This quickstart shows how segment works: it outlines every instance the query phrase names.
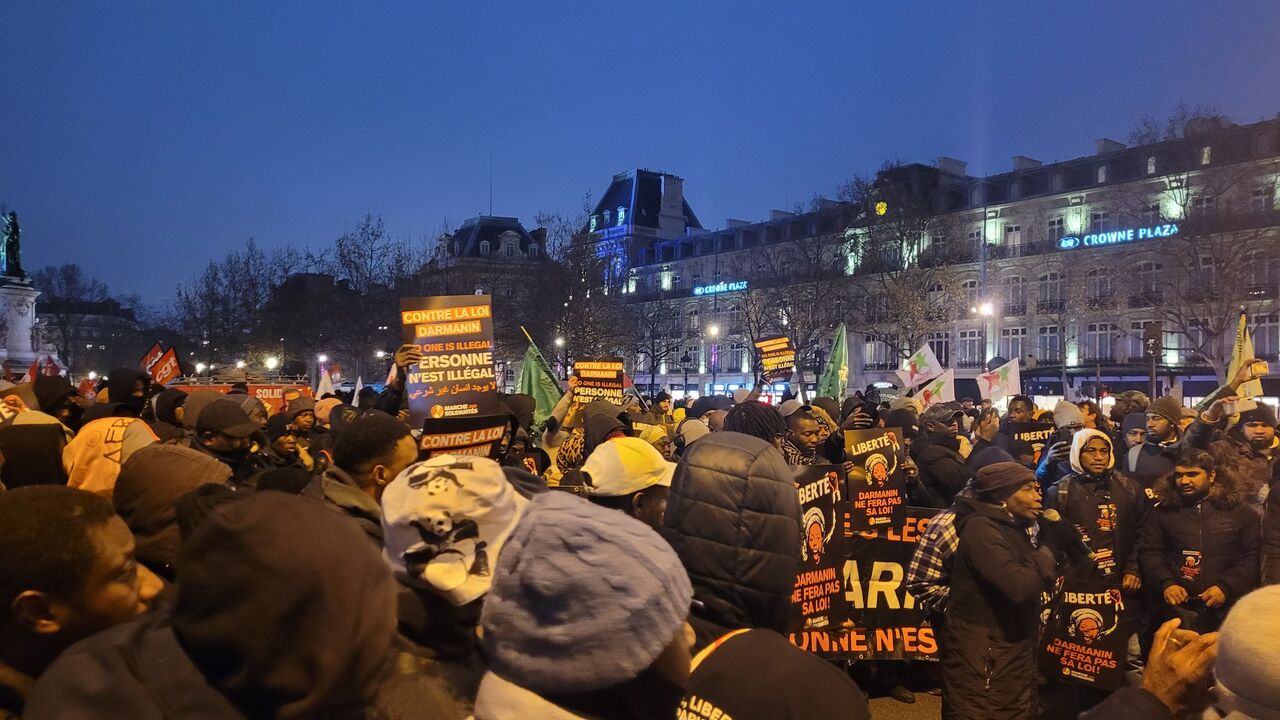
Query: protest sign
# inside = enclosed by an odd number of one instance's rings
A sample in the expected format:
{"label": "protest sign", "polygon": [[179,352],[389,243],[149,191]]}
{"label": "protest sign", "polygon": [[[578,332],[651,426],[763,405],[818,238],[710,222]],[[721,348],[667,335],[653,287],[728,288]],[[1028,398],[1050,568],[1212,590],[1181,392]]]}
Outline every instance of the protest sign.
{"label": "protest sign", "polygon": [[1124,606],[1123,595],[1118,587],[1068,576],[1063,582],[1061,590],[1052,604],[1052,611],[1045,629],[1041,667],[1047,677],[1060,677],[1067,681],[1109,691],[1119,689],[1124,682],[1129,632],[1123,617]]}
{"label": "protest sign", "polygon": [[[1046,446],[1052,443],[1057,429],[1053,424],[1035,422],[1005,422],[1001,430],[1010,440],[1025,442],[1029,446],[1035,461],[1038,465],[1042,453]],[[1017,455],[1012,452],[1013,448],[1006,447],[1010,452],[1017,460]]]}
{"label": "protest sign", "polygon": [[148,371],[151,375],[153,382],[159,385],[166,385],[182,375],[178,358],[175,350],[171,347],[160,356]]}
{"label": "protest sign", "polygon": [[791,601],[794,626],[804,629],[838,628],[848,619],[848,611],[843,592],[843,581],[840,574],[844,559],[844,533],[840,527],[842,490],[841,467],[833,465],[797,466],[794,477],[800,499],[802,524],[801,565],[797,574]]}
{"label": "protest sign", "polygon": [[496,458],[500,456],[499,449],[510,420],[506,415],[474,415],[465,417],[427,418],[424,422],[422,435],[419,441],[419,449],[427,458],[447,454]]}
{"label": "protest sign", "polygon": [[841,573],[851,627],[835,629],[806,629],[791,634],[790,639],[795,646],[824,657],[854,660],[938,660],[938,641],[934,630],[906,587],[906,572],[917,542],[929,521],[939,510],[913,507],[905,510],[902,521],[876,531],[850,533],[846,522],[846,554]]}
{"label": "protest sign", "polygon": [[586,404],[598,399],[604,399],[617,406],[624,406],[624,365],[621,358],[613,357],[599,358],[574,361],[573,373],[577,380],[574,389],[574,402]]}
{"label": "protest sign", "polygon": [[852,507],[851,514],[852,529],[856,531],[868,530],[900,524],[905,516],[905,476],[901,469],[904,458],[904,449],[901,442],[901,430],[896,428],[876,428],[863,430],[849,430],[845,432],[846,457],[853,465],[848,478],[848,491]]}
{"label": "protest sign", "polygon": [[795,351],[789,337],[783,336],[777,336],[763,339],[754,344],[760,354],[762,373],[765,380],[771,382],[790,379],[794,373],[795,359]]}
{"label": "protest sign", "polygon": [[493,357],[493,334],[491,297],[487,295],[463,295],[401,298],[401,315],[404,341],[418,346],[422,354],[420,362],[406,371],[405,392],[408,404],[411,426],[421,426],[424,420],[498,414],[497,388]]}
{"label": "protest sign", "polygon": [[[248,394],[257,398],[266,406],[272,415],[285,410],[289,399],[296,397],[311,397],[313,393],[310,387],[305,385],[279,384],[248,385]],[[198,390],[209,390],[224,394],[230,391],[232,385],[226,384],[179,384],[171,387],[189,393]]]}
{"label": "protest sign", "polygon": [[143,370],[150,375],[153,367],[163,354],[163,349],[160,343],[156,342],[140,359],[140,365]]}

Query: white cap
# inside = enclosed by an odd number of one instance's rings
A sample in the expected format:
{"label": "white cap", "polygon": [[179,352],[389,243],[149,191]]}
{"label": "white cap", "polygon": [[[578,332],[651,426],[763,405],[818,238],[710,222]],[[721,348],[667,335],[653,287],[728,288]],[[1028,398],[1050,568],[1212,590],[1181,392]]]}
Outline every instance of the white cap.
{"label": "white cap", "polygon": [[781,403],[778,407],[778,411],[782,417],[787,418],[799,410],[808,408],[809,406],[796,399],[791,399]]}
{"label": "white cap", "polygon": [[736,389],[733,392],[733,400],[735,404],[740,404],[746,401],[751,393],[751,389],[745,387]]}
{"label": "white cap", "polygon": [[630,495],[656,485],[670,487],[676,464],[667,461],[653,446],[639,438],[631,437],[622,437],[607,441],[597,446],[583,464],[580,470],[590,478],[590,494],[605,497],[618,497]]}

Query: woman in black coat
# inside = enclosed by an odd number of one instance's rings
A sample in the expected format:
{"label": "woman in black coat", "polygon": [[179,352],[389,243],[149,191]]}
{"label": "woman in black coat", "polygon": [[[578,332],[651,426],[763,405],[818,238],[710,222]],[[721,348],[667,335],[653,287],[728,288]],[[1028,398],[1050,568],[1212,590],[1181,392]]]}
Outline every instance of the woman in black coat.
{"label": "woman in black coat", "polygon": [[1041,509],[1041,489],[1032,471],[1015,462],[1000,462],[980,468],[973,483],[975,498],[957,497],[959,548],[954,565],[942,661],[943,679],[943,717],[949,719],[1029,718],[1036,679],[1034,653],[1043,593],[1053,586],[1056,576],[1055,556],[1047,546],[1034,544],[1031,535]]}

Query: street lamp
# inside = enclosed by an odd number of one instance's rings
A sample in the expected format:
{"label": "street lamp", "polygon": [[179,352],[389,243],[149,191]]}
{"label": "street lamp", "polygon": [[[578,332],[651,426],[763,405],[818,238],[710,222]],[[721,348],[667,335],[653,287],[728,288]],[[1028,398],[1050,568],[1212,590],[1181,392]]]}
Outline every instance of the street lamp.
{"label": "street lamp", "polygon": [[238,360],[235,364],[236,369],[244,370],[246,366],[246,362],[242,360]]}
{"label": "street lamp", "polygon": [[319,354],[317,357],[317,361],[322,364],[328,362],[329,358],[326,354]]}
{"label": "street lamp", "polygon": [[204,373],[208,366],[203,362],[196,362],[195,369],[198,374]]}
{"label": "street lamp", "polygon": [[384,359],[387,353],[383,350],[377,350],[375,353],[375,357],[380,360]]}
{"label": "street lamp", "polygon": [[[708,389],[708,394],[714,394],[714,387],[717,377],[719,358],[718,345],[712,344],[708,349],[708,363],[711,373],[711,385]],[[713,340],[719,336],[720,332],[719,326],[715,324],[711,324],[707,329],[708,335]]]}
{"label": "street lamp", "polygon": [[681,394],[687,396],[688,379],[690,371],[690,366],[692,361],[687,351],[686,350],[680,359],[683,369],[684,383]]}
{"label": "street lamp", "polygon": [[280,361],[278,357],[274,356],[267,356],[264,361],[265,368],[269,371],[274,371],[279,367]]}
{"label": "street lamp", "polygon": [[94,381],[98,378],[98,374],[94,371],[90,371],[87,376],[90,381]]}

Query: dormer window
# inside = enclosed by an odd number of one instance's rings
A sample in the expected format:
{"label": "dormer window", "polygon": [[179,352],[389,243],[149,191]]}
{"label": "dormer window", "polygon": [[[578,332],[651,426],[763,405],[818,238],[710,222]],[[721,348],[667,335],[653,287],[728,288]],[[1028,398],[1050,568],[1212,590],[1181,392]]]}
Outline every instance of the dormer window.
{"label": "dormer window", "polygon": [[626,214],[626,206],[619,206],[617,209],[617,225],[621,226],[625,224]]}
{"label": "dormer window", "polygon": [[490,243],[487,239],[479,243],[479,254],[482,256],[488,256],[490,253]]}
{"label": "dormer window", "polygon": [[1156,172],[1156,158],[1153,156],[1147,158],[1146,167],[1146,173],[1149,175],[1154,175]]}
{"label": "dormer window", "polygon": [[1107,165],[1097,166],[1096,173],[1096,182],[1100,184],[1107,182]]}
{"label": "dormer window", "polygon": [[534,258],[538,256],[539,249],[538,245],[534,244],[530,244],[526,252],[528,258]]}
{"label": "dormer window", "polygon": [[604,226],[609,226],[611,223],[611,211],[606,209],[603,213],[604,221]]}
{"label": "dormer window", "polygon": [[1200,151],[1200,165],[1208,165],[1211,161],[1211,146],[1203,146]]}

